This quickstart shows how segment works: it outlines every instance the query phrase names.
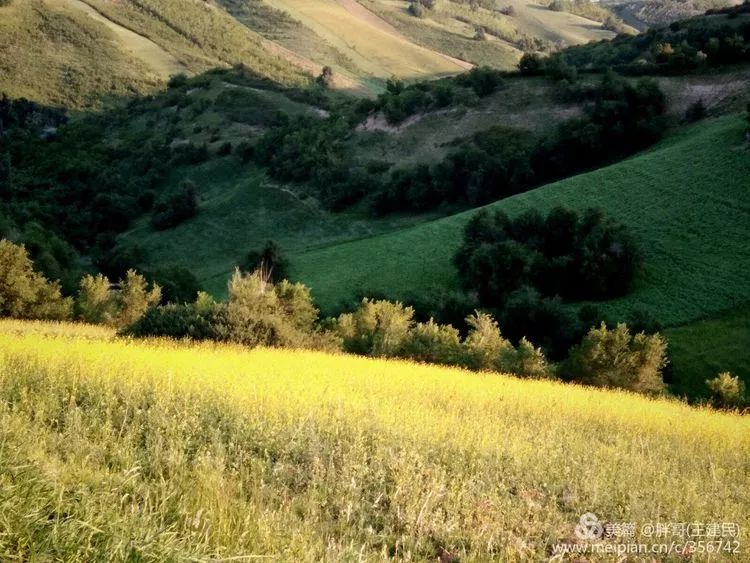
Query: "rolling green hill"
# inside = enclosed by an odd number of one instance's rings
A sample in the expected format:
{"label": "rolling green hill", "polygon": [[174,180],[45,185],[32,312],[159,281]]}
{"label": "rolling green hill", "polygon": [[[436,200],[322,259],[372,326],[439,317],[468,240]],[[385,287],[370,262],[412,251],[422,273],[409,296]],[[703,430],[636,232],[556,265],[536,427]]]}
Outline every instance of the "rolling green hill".
{"label": "rolling green hill", "polygon": [[[748,227],[750,223],[750,194],[746,178],[750,177],[750,150],[743,139],[746,124],[737,117],[724,117],[687,128],[646,153],[620,163],[528,192],[490,205],[514,215],[531,208],[546,210],[558,204],[574,208],[599,207],[629,226],[640,239],[646,260],[633,292],[623,298],[600,304],[613,318],[623,318],[631,309],[646,309],[671,330],[667,332],[674,344],[675,370],[680,372],[678,391],[701,395],[704,381],[719,369],[733,369],[750,382],[750,360],[746,353],[748,309],[735,310],[750,298]],[[460,243],[463,227],[475,211],[470,211],[395,232],[291,255],[294,276],[309,285],[325,310],[335,309],[339,303],[364,292],[407,298],[435,285],[455,286],[458,280],[450,259]],[[736,311],[731,315],[722,314],[727,310]]]}
{"label": "rolling green hill", "polygon": [[[745,125],[739,117],[724,117],[688,128],[644,154],[606,168],[558,182],[490,205],[514,215],[532,207],[545,210],[560,204],[574,208],[599,207],[629,226],[642,241],[646,257],[645,266],[635,289],[629,296],[604,305],[617,316],[636,306],[648,307],[666,326],[682,324],[739,303],[750,294],[750,279],[745,275],[750,264],[750,250],[747,244],[747,226],[750,222],[750,197],[746,182],[750,169],[750,154],[743,140]],[[460,242],[462,230],[474,210],[392,233],[293,255],[294,274],[309,284],[324,307],[334,307],[339,300],[364,289],[405,297],[432,284],[455,284],[457,279],[450,260]]]}

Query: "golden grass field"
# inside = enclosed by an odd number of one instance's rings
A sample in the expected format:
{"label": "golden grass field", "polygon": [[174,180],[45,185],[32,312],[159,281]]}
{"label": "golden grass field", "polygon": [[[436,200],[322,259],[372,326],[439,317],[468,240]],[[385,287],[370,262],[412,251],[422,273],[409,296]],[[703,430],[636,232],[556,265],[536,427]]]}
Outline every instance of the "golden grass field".
{"label": "golden grass field", "polygon": [[[520,561],[549,559],[554,543],[570,541],[581,513],[593,512],[606,522],[735,522],[742,528],[740,542],[747,551],[750,497],[750,419],[624,393],[399,362],[306,352],[116,339],[110,331],[97,327],[0,321],[0,561],[56,560],[205,561],[211,560],[340,561],[409,560]],[[740,554],[712,559],[741,560]]]}
{"label": "golden grass field", "polygon": [[387,79],[393,76],[409,79],[415,79],[420,77],[456,74],[471,66],[440,53],[417,45],[402,35],[387,23],[352,0],[317,0],[313,2],[306,0],[266,0],[268,4],[291,15],[352,60],[365,73],[377,78]]}
{"label": "golden grass field", "polygon": [[59,0],[63,5],[73,9],[79,10],[95,21],[103,24],[109,29],[125,51],[130,53],[150,68],[160,79],[167,80],[173,75],[189,71],[176,57],[149,39],[130,30],[105,17],[82,0]]}

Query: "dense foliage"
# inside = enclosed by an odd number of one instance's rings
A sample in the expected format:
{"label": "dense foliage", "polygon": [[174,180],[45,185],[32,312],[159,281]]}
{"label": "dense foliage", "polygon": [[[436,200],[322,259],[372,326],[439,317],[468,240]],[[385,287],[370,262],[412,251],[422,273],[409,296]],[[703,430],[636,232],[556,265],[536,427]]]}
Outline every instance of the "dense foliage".
{"label": "dense foliage", "polygon": [[[415,310],[400,303],[364,298],[356,310],[322,322],[309,290],[304,285],[283,280],[274,283],[263,268],[244,275],[238,268],[229,283],[227,302],[218,302],[201,291],[193,302],[161,304],[162,289],[131,269],[116,285],[103,275],[86,275],[81,280],[75,301],[60,294],[59,285],[49,282],[35,271],[23,247],[1,240],[0,248],[0,316],[16,318],[75,319],[119,328],[122,334],[141,337],[151,336],[232,342],[248,346],[265,346],[345,351],[361,355],[404,358],[425,362],[460,366],[475,370],[494,370],[529,377],[550,377],[556,374],[543,352],[522,335],[515,345],[502,334],[495,319],[485,312],[475,311],[465,319],[465,338],[451,324],[439,324],[431,318],[425,322],[415,320]],[[597,385],[616,386],[646,392],[655,392],[663,388],[662,371],[665,364],[663,338],[639,333],[631,340],[626,325],[619,325],[611,335],[603,322],[598,333],[593,328],[562,366],[563,378]],[[621,351],[597,341],[611,337],[624,346]],[[610,356],[597,352],[602,347]]]}
{"label": "dense foliage", "polygon": [[569,359],[561,366],[562,379],[573,380],[596,386],[622,388],[648,394],[664,392],[662,372],[667,363],[666,354],[667,343],[660,335],[632,334],[624,323],[611,329],[603,324],[598,328],[592,328],[579,345],[572,349]]}
{"label": "dense foliage", "polygon": [[23,246],[16,245],[4,239],[0,239],[0,317],[6,317],[26,319],[64,319],[69,318],[71,310],[71,300],[62,296],[60,290],[60,285],[55,282],[51,282],[33,269],[33,264]]}
{"label": "dense foliage", "polygon": [[535,287],[542,296],[553,297],[558,296],[567,301],[598,300],[621,296],[629,289],[639,264],[639,253],[635,240],[624,226],[604,217],[600,211],[589,209],[580,213],[557,206],[544,218],[538,211],[530,210],[511,220],[503,211],[481,211],[474,216],[465,227],[463,243],[454,260],[465,288],[477,294],[481,305],[491,307],[501,306],[510,294],[523,286]]}
{"label": "dense foliage", "polygon": [[198,213],[198,193],[197,188],[194,183],[187,181],[181,184],[177,193],[168,196],[154,204],[151,219],[152,226],[157,230],[162,230],[172,228],[193,217]]}
{"label": "dense foliage", "polygon": [[390,123],[398,123],[409,117],[422,112],[433,111],[453,105],[471,105],[475,99],[487,96],[503,88],[504,84],[501,72],[487,67],[475,67],[469,71],[451,79],[447,79],[430,82],[420,82],[407,86],[401,80],[388,80],[385,91],[371,104],[364,102],[360,104],[359,110],[381,111]]}

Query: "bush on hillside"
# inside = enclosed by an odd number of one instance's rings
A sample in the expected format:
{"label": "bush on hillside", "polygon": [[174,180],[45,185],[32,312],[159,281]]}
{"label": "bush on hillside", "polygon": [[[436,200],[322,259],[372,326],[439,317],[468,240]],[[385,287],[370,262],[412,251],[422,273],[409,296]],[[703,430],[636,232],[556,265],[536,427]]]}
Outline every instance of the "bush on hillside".
{"label": "bush on hillside", "polygon": [[534,287],[524,286],[509,294],[503,305],[497,313],[505,335],[512,342],[519,342],[524,336],[542,347],[550,359],[557,361],[565,358],[571,346],[579,342],[591,326],[598,325],[602,318],[597,318],[592,322],[584,323],[571,308],[564,305],[559,297],[542,297]]}
{"label": "bush on hillside", "polygon": [[415,309],[415,319],[422,322],[426,322],[432,319],[441,324],[448,324],[458,329],[461,334],[465,334],[468,330],[465,319],[480,306],[475,296],[460,290],[450,289],[440,285],[435,285],[426,290],[410,296],[405,300]]}
{"label": "bush on hillside", "polygon": [[733,409],[742,408],[748,404],[745,385],[738,377],[728,372],[722,372],[716,377],[705,382],[710,392],[710,401],[716,408]]}
{"label": "bush on hillside", "polygon": [[454,78],[454,82],[459,86],[471,88],[477,96],[484,97],[489,95],[498,90],[501,90],[505,85],[501,72],[490,67],[484,66],[477,66],[465,73],[459,75]]}
{"label": "bush on hillside", "polygon": [[535,347],[525,338],[521,338],[518,346],[514,347],[512,343],[503,336],[497,323],[491,315],[482,312],[476,311],[465,320],[470,329],[467,336],[463,343],[463,364],[470,369],[479,370],[492,370],[516,375],[522,377],[549,377],[551,373],[544,354],[541,349]]}
{"label": "bush on hillside", "polygon": [[110,324],[113,320],[115,307],[114,292],[112,285],[108,278],[101,274],[95,276],[91,275],[84,276],[80,281],[78,294],[75,303],[75,313],[77,318],[87,323],[96,324]]}
{"label": "bush on hillside", "polygon": [[462,351],[459,331],[449,325],[440,325],[431,319],[425,323],[416,323],[409,331],[398,354],[402,357],[421,362],[448,365],[461,364]]}
{"label": "bush on hillside", "polygon": [[222,335],[223,339],[251,346],[265,346],[299,348],[333,348],[337,346],[335,338],[330,333],[317,331],[318,310],[313,304],[309,289],[301,284],[293,284],[285,280],[276,285],[260,271],[244,274],[236,269],[229,283],[229,297],[226,307],[226,312],[219,331]]}
{"label": "bush on hillside", "polygon": [[371,300],[365,297],[356,311],[340,315],[336,323],[336,331],[342,339],[345,350],[352,353],[379,357],[400,355],[406,342],[414,323],[413,319],[414,311],[412,307],[405,307],[401,302],[391,302],[383,300]]}
{"label": "bush on hillside", "polygon": [[522,75],[532,76],[540,74],[543,70],[544,66],[544,61],[540,56],[534,53],[524,53],[524,54],[519,61],[518,68]]}
{"label": "bush on hillside", "polygon": [[197,188],[192,181],[186,181],[181,184],[177,193],[167,197],[155,203],[152,214],[151,223],[154,229],[159,230],[170,229],[195,216],[198,211],[198,193]]}
{"label": "bush on hillside", "polygon": [[522,377],[537,378],[548,378],[552,376],[552,372],[550,367],[541,348],[536,347],[528,340],[523,336],[515,349],[511,351],[506,351],[501,356],[497,364],[498,371],[514,374]]}
{"label": "bush on hillside", "polygon": [[225,309],[222,305],[214,303],[209,306],[200,304],[200,297],[196,303],[175,304],[171,303],[167,305],[149,308],[140,319],[123,331],[125,335],[137,337],[148,337],[153,336],[179,339],[204,340],[220,340],[222,335],[219,330]]}
{"label": "bush on hillside", "polygon": [[333,87],[334,83],[334,76],[333,69],[329,66],[324,66],[316,79],[316,83],[324,88],[329,88]]}
{"label": "bush on hillside", "polygon": [[260,269],[276,283],[288,277],[288,260],[284,257],[278,244],[270,239],[260,251],[252,251],[244,258],[239,266],[240,270],[245,273],[250,273]]}
{"label": "bush on hillside", "polygon": [[176,304],[189,303],[195,299],[197,294],[202,291],[202,287],[198,279],[189,269],[176,265],[172,265],[147,272],[145,275],[162,289],[162,302]]}
{"label": "bush on hillside", "polygon": [[466,319],[467,324],[470,328],[467,336],[463,344],[465,353],[464,361],[466,366],[474,370],[490,370],[495,368],[498,358],[503,354],[507,354],[512,348],[512,344],[502,336],[498,324],[492,316],[483,312],[477,311]]}
{"label": "bush on hillside", "polygon": [[34,319],[65,320],[71,316],[72,308],[72,301],[62,296],[59,283],[50,281],[34,270],[34,265],[23,245],[17,245],[3,238],[0,242],[0,317],[7,317],[23,319]]}
{"label": "bush on hillside", "polygon": [[408,9],[408,13],[413,16],[419,18],[423,18],[425,15],[425,9],[419,2],[412,0],[409,4]]}
{"label": "bush on hillside", "polygon": [[133,270],[128,270],[124,278],[114,286],[107,277],[101,274],[95,276],[87,275],[82,278],[79,286],[79,290],[75,303],[75,309],[77,317],[86,322],[98,324],[107,324],[121,328],[131,325],[141,318],[148,309],[158,304],[162,298],[161,288],[155,284],[150,284],[146,281],[145,277]]}
{"label": "bush on hillside", "polygon": [[667,363],[667,343],[660,334],[648,335],[642,332],[632,335],[626,324],[622,323],[611,329],[602,323],[599,328],[592,328],[579,344],[571,350],[569,359],[561,365],[560,372],[563,379],[601,387],[618,388],[649,394],[663,393],[665,389],[662,372]]}
{"label": "bush on hillside", "polygon": [[119,284],[119,289],[114,293],[115,308],[114,325],[121,327],[130,325],[139,319],[146,311],[150,307],[157,305],[161,300],[161,288],[155,284],[149,285],[145,278],[133,270],[129,270]]}

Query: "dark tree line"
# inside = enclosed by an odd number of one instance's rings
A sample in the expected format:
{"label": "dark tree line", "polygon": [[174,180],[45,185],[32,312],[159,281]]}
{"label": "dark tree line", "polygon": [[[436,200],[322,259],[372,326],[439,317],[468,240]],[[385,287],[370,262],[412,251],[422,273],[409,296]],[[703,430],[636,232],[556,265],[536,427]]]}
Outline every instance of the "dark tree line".
{"label": "dark tree line", "polygon": [[665,97],[655,82],[644,78],[635,84],[609,72],[591,95],[593,101],[587,108],[583,117],[567,120],[554,133],[541,137],[502,127],[494,127],[477,134],[447,156],[442,162],[432,166],[421,165],[411,169],[400,169],[394,172],[373,200],[374,209],[381,214],[397,211],[418,211],[434,207],[446,202],[461,202],[477,205],[501,199],[546,183],[603,165],[643,149],[657,141],[664,127]]}
{"label": "dark tree line", "polygon": [[463,243],[454,260],[465,289],[476,293],[482,306],[497,307],[503,305],[509,294],[524,286],[534,287],[544,297],[559,297],[565,301],[600,300],[609,299],[623,295],[628,291],[640,263],[640,255],[636,242],[625,226],[607,218],[598,210],[588,209],[581,213],[557,206],[545,217],[535,210],[530,210],[511,220],[504,212],[479,211],[465,227]]}

